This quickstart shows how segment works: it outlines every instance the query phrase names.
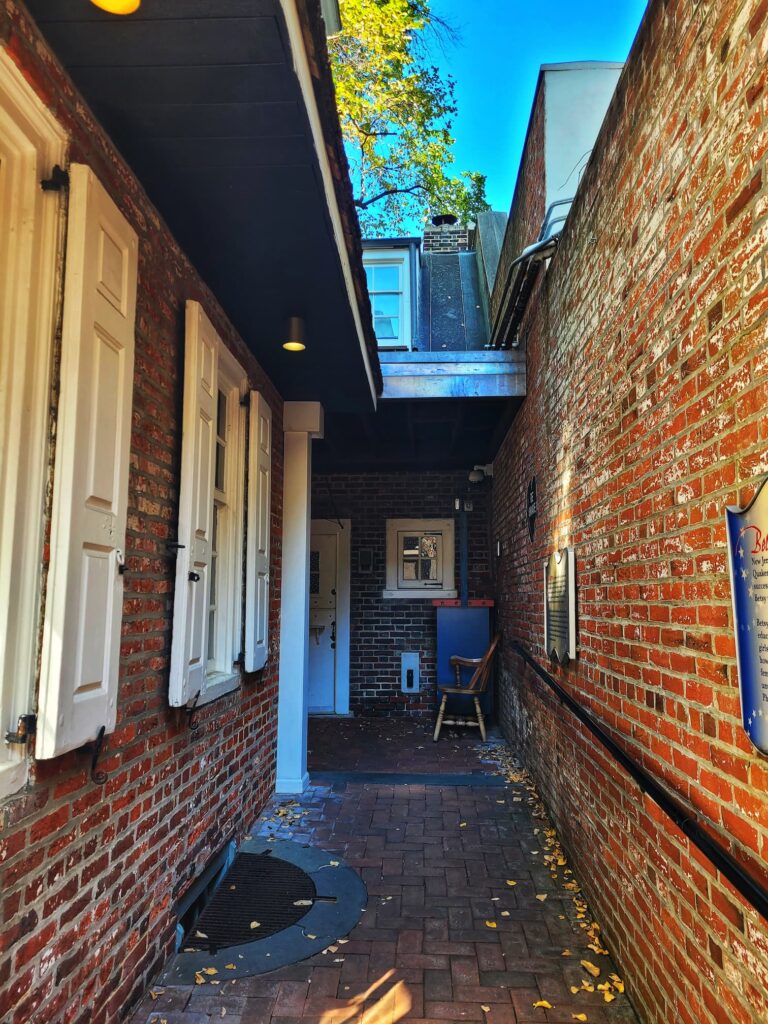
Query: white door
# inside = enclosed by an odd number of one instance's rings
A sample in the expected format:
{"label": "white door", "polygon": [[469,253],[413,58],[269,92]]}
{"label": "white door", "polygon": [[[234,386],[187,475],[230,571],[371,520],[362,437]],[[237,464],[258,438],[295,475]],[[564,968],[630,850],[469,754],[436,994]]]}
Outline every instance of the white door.
{"label": "white door", "polygon": [[337,650],[337,593],[338,537],[334,534],[317,534],[313,532],[310,545],[310,560],[309,587],[310,599],[309,622],[309,711],[316,713],[333,713],[335,709]]}

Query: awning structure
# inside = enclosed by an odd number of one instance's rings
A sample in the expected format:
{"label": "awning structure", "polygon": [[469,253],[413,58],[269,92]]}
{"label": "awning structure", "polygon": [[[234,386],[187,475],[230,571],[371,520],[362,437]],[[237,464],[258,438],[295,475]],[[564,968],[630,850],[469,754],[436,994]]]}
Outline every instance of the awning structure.
{"label": "awning structure", "polygon": [[[87,0],[29,0],[28,6],[53,49],[251,349],[287,400],[320,400],[328,411],[372,412],[381,381],[352,202],[326,58],[324,28],[317,2],[302,0],[144,0],[136,13],[125,18],[105,14]],[[287,318],[300,315],[306,322],[307,351],[292,354],[282,350]]]}

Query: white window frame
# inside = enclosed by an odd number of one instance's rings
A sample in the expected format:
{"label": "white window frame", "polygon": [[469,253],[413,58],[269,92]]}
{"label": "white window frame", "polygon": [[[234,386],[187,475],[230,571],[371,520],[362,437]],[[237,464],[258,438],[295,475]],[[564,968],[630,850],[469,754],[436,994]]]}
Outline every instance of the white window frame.
{"label": "white window frame", "polygon": [[[215,469],[212,500],[215,504],[224,498],[227,520],[223,542],[217,538],[217,560],[216,571],[218,634],[213,668],[209,660],[204,686],[197,703],[204,704],[238,688],[241,680],[241,671],[237,663],[242,653],[242,615],[245,581],[243,569],[244,544],[244,502],[246,471],[245,460],[245,434],[246,418],[242,400],[248,391],[247,373],[219,338],[217,390],[223,392],[227,399],[227,425],[224,489],[222,493],[215,488]],[[206,616],[204,650],[208,650],[208,620]]]}
{"label": "white window frame", "polygon": [[[14,244],[5,248],[0,243],[0,275],[5,291],[18,299],[0,312],[0,366],[4,387],[0,393],[0,422],[6,458],[0,457],[0,520],[3,524],[0,546],[0,780],[0,799],[17,791],[27,782],[30,745],[8,745],[3,742],[5,731],[15,731],[19,715],[32,712],[39,642],[41,573],[50,405],[50,372],[54,334],[62,217],[62,207],[57,192],[42,192],[39,183],[56,163],[65,167],[69,137],[39,99],[4,48],[0,47],[0,121],[11,152],[6,170],[19,180],[10,199],[10,209],[0,209],[0,224],[15,228]],[[13,338],[14,344],[3,353],[4,339]],[[8,429],[23,422],[24,430]]]}
{"label": "white window frame", "polygon": [[381,349],[403,349],[410,350],[413,342],[412,333],[412,309],[410,253],[409,249],[389,248],[364,249],[363,258],[364,267],[385,266],[394,266],[398,268],[400,273],[400,305],[399,318],[401,326],[401,337],[395,341],[377,340],[377,346]]}
{"label": "white window frame", "polygon": [[[383,592],[383,597],[389,599],[429,600],[437,598],[456,598],[457,594],[455,587],[455,528],[454,519],[387,519],[386,524],[386,588]],[[442,539],[440,558],[442,566],[442,586],[436,586],[427,581],[418,580],[403,582],[400,576],[400,538],[404,533],[421,534],[439,534]]]}

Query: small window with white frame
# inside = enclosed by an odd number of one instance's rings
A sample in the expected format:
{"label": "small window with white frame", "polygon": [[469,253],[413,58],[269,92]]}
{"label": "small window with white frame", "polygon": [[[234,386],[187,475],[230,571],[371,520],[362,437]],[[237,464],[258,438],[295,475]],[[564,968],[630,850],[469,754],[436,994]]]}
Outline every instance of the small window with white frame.
{"label": "small window with white frame", "polygon": [[455,556],[454,523],[452,519],[389,519],[386,528],[386,587],[383,596],[387,598],[456,598],[454,560]]}
{"label": "small window with white frame", "polygon": [[410,348],[412,343],[411,330],[411,296],[409,251],[405,249],[382,249],[365,250],[363,259],[373,316],[375,334],[379,348]]}

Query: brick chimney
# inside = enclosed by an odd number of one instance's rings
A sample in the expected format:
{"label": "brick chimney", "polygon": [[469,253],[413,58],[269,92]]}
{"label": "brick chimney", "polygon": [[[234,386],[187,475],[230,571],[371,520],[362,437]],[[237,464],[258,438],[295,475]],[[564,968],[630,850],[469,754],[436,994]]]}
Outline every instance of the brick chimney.
{"label": "brick chimney", "polygon": [[455,218],[444,215],[433,217],[433,222],[425,226],[423,241],[423,253],[455,253],[467,251],[469,247],[469,233],[468,228],[458,224]]}

